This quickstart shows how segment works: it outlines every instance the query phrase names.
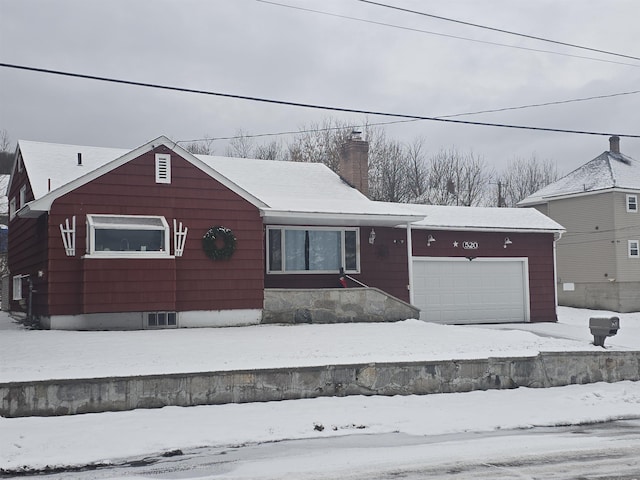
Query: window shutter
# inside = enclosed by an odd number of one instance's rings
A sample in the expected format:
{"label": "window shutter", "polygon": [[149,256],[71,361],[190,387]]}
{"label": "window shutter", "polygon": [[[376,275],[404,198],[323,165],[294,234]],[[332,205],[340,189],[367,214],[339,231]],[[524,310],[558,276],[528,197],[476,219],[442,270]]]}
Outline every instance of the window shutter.
{"label": "window shutter", "polygon": [[156,154],[155,159],[155,171],[156,183],[171,184],[171,159],[170,155],[166,154]]}

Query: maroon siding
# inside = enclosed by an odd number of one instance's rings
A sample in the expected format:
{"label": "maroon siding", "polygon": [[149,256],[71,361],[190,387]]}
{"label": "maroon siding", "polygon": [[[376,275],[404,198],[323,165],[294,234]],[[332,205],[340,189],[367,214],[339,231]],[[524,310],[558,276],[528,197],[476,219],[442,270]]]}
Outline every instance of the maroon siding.
{"label": "maroon siding", "polygon": [[[404,240],[406,236],[406,230],[389,228],[375,227],[376,236],[375,245],[368,244],[368,237],[372,227],[360,227],[360,252],[361,274],[348,274],[368,286],[378,288],[405,301],[409,301],[409,296],[407,288],[408,280],[408,268],[406,244],[393,241]],[[270,288],[333,288],[340,287],[338,272],[334,274],[265,274],[265,287]],[[348,286],[357,286],[357,284],[349,280]]]}
{"label": "maroon siding", "polygon": [[[413,230],[412,234],[413,250],[414,256],[433,257],[489,257],[493,258],[524,257],[528,258],[529,276],[530,322],[557,321],[556,312],[553,243],[553,233],[515,233],[493,232],[439,231]],[[462,248],[465,241],[478,243],[478,250],[466,250]],[[429,233],[437,239],[428,247],[426,243]],[[512,243],[504,248],[505,237],[509,237]],[[458,242],[458,247],[454,247],[454,242]]]}
{"label": "maroon siding", "polygon": [[[47,272],[49,287],[47,315],[69,315],[82,313],[169,310],[181,311],[237,309],[261,309],[263,305],[263,235],[262,222],[257,208],[166,147],[160,147],[123,165],[56,200],[52,206],[48,226],[50,257]],[[90,214],[163,215],[169,223],[173,234],[173,218],[189,228],[183,256],[172,259],[111,259],[81,258],[86,250],[86,215]],[[231,229],[237,238],[237,248],[231,259],[214,261],[207,257],[202,248],[201,239],[208,229],[220,224]],[[76,257],[66,257],[58,225],[74,214],[77,222]],[[155,184],[155,153],[171,153],[172,183],[168,184]],[[173,253],[173,235],[171,235],[171,253]]]}
{"label": "maroon siding", "polygon": [[[32,311],[35,315],[46,311],[47,288],[46,275],[39,277],[38,272],[46,272],[48,257],[47,214],[37,219],[21,219],[15,218],[9,221],[8,248],[10,253],[8,257],[10,275],[29,275],[33,286],[33,297]],[[22,169],[21,173],[14,169],[12,180],[11,189],[8,193],[8,199],[14,198],[19,202],[19,193],[22,186],[26,184],[26,202],[33,200],[33,193],[26,174],[26,170]],[[26,304],[11,300],[9,308],[13,311],[27,311]],[[29,293],[28,282],[25,278],[23,282],[23,298],[27,300]],[[13,299],[13,283],[10,279],[10,298]]]}

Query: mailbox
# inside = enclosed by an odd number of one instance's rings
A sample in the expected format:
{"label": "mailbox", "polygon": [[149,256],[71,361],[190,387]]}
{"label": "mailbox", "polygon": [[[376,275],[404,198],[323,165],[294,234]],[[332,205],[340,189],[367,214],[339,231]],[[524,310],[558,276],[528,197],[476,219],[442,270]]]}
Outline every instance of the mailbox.
{"label": "mailbox", "polygon": [[591,317],[589,320],[589,326],[591,334],[594,336],[594,345],[604,347],[604,342],[607,337],[616,335],[620,325],[620,321],[618,317]]}

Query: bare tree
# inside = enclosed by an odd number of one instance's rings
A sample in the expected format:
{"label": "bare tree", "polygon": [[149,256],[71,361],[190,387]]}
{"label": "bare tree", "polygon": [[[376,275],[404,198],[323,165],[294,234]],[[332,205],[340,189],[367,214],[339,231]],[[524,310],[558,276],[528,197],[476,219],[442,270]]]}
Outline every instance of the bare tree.
{"label": "bare tree", "polygon": [[275,139],[274,141],[264,144],[256,146],[253,151],[253,156],[254,158],[270,160],[287,160],[287,151],[283,147],[281,142]]}
{"label": "bare tree", "polygon": [[248,133],[242,130],[238,130],[235,137],[231,139],[225,151],[225,156],[243,158],[251,158],[254,147],[252,139],[248,135]]}
{"label": "bare tree", "polygon": [[550,160],[541,161],[533,154],[529,159],[519,158],[514,158],[500,177],[499,181],[505,206],[515,206],[518,202],[547,185],[556,181],[559,177],[556,163]]}
{"label": "bare tree", "polygon": [[191,142],[185,145],[184,148],[191,153],[195,155],[214,155],[215,151],[213,144],[213,139],[205,135],[205,139]]}
{"label": "bare tree", "polygon": [[288,153],[290,161],[323,163],[334,171],[338,172],[340,150],[342,146],[347,140],[353,130],[353,126],[341,121],[333,119],[325,119],[322,124],[315,123],[301,128],[301,133],[297,134],[288,146]]}
{"label": "bare tree", "polygon": [[5,152],[9,152],[11,149],[11,143],[9,135],[6,129],[2,129],[1,131],[0,129],[0,151]]}
{"label": "bare tree", "polygon": [[408,201],[412,203],[426,203],[428,199],[428,177],[429,173],[423,151],[425,142],[424,138],[418,138],[406,146],[406,151],[405,155],[406,159],[407,175],[406,179],[407,183],[407,187]]}
{"label": "bare tree", "polygon": [[377,138],[372,150],[370,144],[369,163],[369,195],[373,200],[393,202],[404,202],[408,201],[409,191],[407,179],[408,167],[409,167],[405,153],[401,144],[394,141],[387,141],[385,137],[382,135]]}
{"label": "bare tree", "polygon": [[471,152],[463,154],[455,149],[442,150],[430,158],[428,181],[428,203],[440,205],[477,206],[487,204],[488,192],[487,188],[493,177],[493,173],[486,165],[484,159]]}

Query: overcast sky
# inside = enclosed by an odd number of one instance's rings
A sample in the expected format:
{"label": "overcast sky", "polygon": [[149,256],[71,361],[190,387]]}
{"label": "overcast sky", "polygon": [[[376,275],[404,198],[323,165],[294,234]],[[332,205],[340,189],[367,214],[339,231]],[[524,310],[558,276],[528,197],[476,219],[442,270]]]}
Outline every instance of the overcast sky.
{"label": "overcast sky", "polygon": [[[248,0],[0,0],[0,62],[164,85],[327,106],[432,117],[635,91],[640,89],[640,61],[533,40],[444,21],[351,0],[278,0],[297,9]],[[294,131],[330,117],[354,123],[364,122],[364,116],[85,80],[0,67],[0,129],[5,129],[13,141],[19,139],[113,147],[136,147],[162,134],[176,140],[232,136],[241,129],[250,134]],[[385,4],[640,58],[640,3],[636,0],[439,0],[382,0]],[[552,159],[565,174],[608,149],[608,137],[419,121],[384,126],[389,137],[406,143],[422,136],[428,154],[453,147],[483,156],[489,165],[500,169],[515,157]],[[640,135],[640,97],[640,93],[597,100],[460,117],[465,120],[635,135]],[[621,151],[640,161],[640,138],[621,138]],[[370,124],[396,119],[368,115]],[[214,142],[215,153],[224,154],[225,142]],[[304,11],[299,8],[319,10],[333,15]],[[521,48],[513,48],[480,42],[493,42]],[[465,37],[476,41],[463,40],[442,35]]]}

